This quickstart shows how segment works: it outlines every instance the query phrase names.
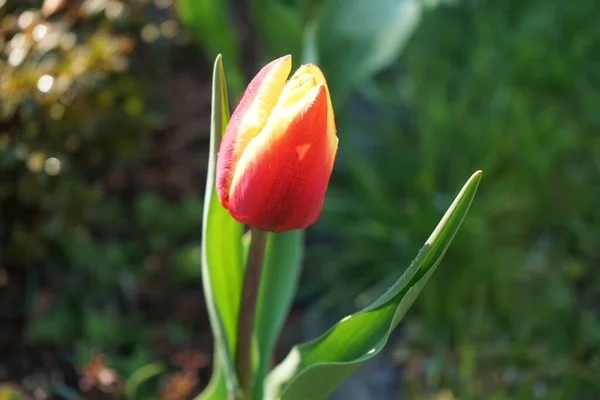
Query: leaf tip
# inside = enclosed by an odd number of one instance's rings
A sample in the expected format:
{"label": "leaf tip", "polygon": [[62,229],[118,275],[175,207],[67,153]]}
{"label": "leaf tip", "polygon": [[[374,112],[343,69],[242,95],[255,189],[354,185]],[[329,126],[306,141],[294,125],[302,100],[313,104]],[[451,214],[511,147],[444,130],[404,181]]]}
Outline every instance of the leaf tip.
{"label": "leaf tip", "polygon": [[214,64],[214,69],[215,71],[219,70],[219,71],[223,69],[222,54],[220,53],[216,56]]}
{"label": "leaf tip", "polygon": [[483,170],[476,170],[478,171],[474,172],[467,182],[468,183],[464,186],[470,186],[471,184],[475,184],[477,187],[481,179],[483,174]]}

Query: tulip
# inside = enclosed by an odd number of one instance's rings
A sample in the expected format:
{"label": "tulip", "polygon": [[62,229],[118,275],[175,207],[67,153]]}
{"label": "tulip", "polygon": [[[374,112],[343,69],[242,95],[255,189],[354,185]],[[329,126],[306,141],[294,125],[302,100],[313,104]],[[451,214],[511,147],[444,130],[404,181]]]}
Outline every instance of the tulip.
{"label": "tulip", "polygon": [[321,211],[325,194],[331,174],[338,145],[333,110],[326,80],[321,70],[314,64],[302,65],[287,82],[291,69],[291,56],[287,55],[271,62],[261,69],[248,86],[232,115],[221,143],[217,161],[217,191],[221,203],[235,219],[245,224],[264,231],[278,232],[305,228],[315,222]]}

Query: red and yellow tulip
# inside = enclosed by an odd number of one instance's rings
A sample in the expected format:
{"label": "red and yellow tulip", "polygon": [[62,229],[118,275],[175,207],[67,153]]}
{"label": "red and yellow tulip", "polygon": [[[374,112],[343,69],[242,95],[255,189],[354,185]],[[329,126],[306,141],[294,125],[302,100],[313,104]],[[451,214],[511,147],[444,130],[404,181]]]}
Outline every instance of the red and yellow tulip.
{"label": "red and yellow tulip", "polygon": [[220,201],[235,219],[243,223],[265,231],[279,232],[305,228],[314,223],[320,214],[338,146],[334,117],[329,91],[324,75],[315,64],[302,65],[288,81],[292,62],[290,55],[275,60],[264,66],[249,84],[232,116],[222,141],[217,161],[217,190]]}

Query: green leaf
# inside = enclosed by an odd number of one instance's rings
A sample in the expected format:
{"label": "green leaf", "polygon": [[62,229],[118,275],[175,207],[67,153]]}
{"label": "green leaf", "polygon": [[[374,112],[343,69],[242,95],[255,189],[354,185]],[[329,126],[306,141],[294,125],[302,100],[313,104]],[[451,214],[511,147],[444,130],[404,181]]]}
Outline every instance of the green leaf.
{"label": "green leaf", "polygon": [[234,25],[229,17],[230,13],[229,8],[231,6],[229,1],[221,0],[177,0],[176,7],[182,21],[191,28],[208,55],[212,57],[222,54],[228,60],[226,70],[230,85],[234,94],[242,94],[244,78],[241,67],[241,52]]}
{"label": "green leaf", "polygon": [[268,376],[265,387],[266,400],[325,399],[345,379],[365,361],[377,354],[386,343],[391,332],[399,323],[433,273],[440,262],[469,209],[481,178],[480,170],[469,179],[456,198],[413,262],[400,278],[378,299],[364,310],[343,319],[323,335],[313,341],[294,347],[283,362],[276,367]]}
{"label": "green leaf", "polygon": [[213,374],[209,383],[203,391],[195,400],[224,400],[228,398],[228,394],[227,383],[225,379],[224,362],[222,361],[217,347],[215,346]]}
{"label": "green leaf", "polygon": [[215,368],[207,391],[200,395],[199,399],[222,399],[219,394],[226,390],[240,391],[236,378],[233,357],[235,351],[237,322],[243,275],[243,258],[241,238],[243,231],[243,225],[234,220],[226,209],[220,204],[215,187],[216,159],[221,139],[229,119],[225,78],[220,54],[215,60],[213,80],[210,151],[205,197],[202,242],[202,273],[203,287],[215,343]]}
{"label": "green leaf", "polygon": [[301,269],[304,246],[304,230],[296,230],[277,234],[269,232],[257,304],[256,333],[258,348],[258,366],[253,394],[253,398],[262,400],[263,382],[271,366],[271,357],[275,347],[277,339],[290,309],[297,287]]}
{"label": "green leaf", "polygon": [[329,0],[321,7],[316,18],[316,40],[318,48],[318,63],[324,69],[334,98],[334,104],[343,103],[352,88],[369,78],[395,61],[420,20],[424,2],[420,0]]}

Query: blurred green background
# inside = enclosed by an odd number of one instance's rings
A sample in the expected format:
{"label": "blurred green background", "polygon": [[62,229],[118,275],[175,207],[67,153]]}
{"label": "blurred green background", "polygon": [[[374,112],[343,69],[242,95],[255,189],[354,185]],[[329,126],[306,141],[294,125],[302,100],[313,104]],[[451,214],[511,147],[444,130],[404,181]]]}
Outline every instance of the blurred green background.
{"label": "blurred green background", "polygon": [[[389,388],[386,395],[367,390],[364,399],[600,399],[600,27],[600,3],[596,0],[174,0],[0,0],[0,383],[0,400],[20,391],[28,398],[88,399],[189,399],[201,390],[210,374],[212,344],[200,284],[199,247],[203,187],[207,156],[211,66],[215,55],[222,52],[233,105],[247,82],[265,62],[290,52],[296,64],[316,61],[325,71],[333,97],[340,140],[339,154],[322,216],[308,232],[308,254],[296,303],[281,341],[281,357],[292,342],[312,338],[333,322],[360,307],[399,276],[417,252],[464,181],[475,170],[484,169],[484,179],[472,208],[444,261],[374,368],[375,375],[389,377],[364,384]],[[372,372],[360,370],[353,382]]]}

